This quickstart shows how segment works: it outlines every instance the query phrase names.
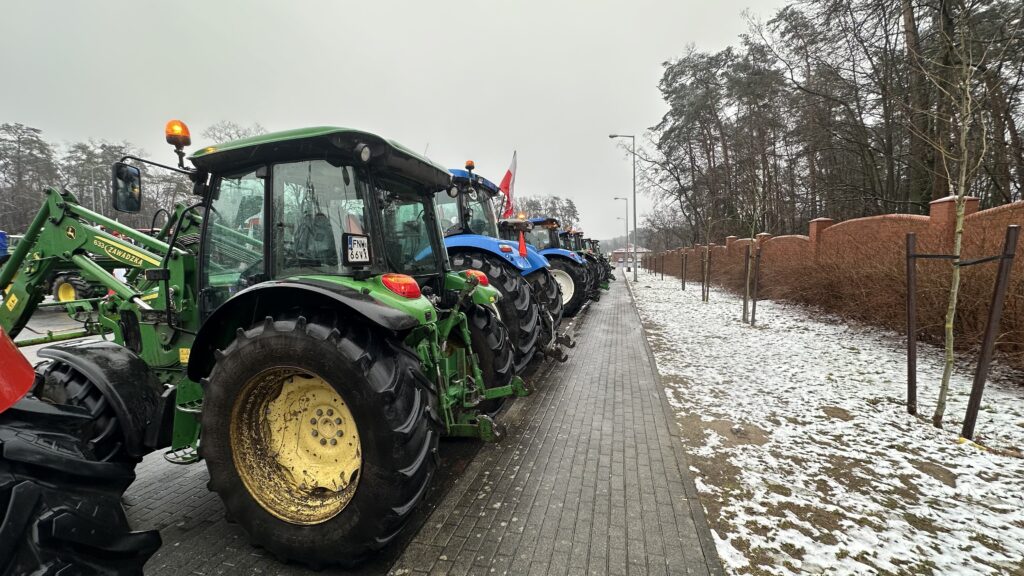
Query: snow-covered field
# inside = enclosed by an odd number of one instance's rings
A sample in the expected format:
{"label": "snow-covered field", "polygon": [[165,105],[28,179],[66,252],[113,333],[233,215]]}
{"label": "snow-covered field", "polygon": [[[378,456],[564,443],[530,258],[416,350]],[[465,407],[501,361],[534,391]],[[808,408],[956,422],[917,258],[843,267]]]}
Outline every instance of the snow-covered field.
{"label": "snow-covered field", "polygon": [[[865,326],[852,326],[835,317],[777,302],[759,302],[756,328],[741,323],[742,300],[713,288],[710,303],[701,303],[699,286],[690,285],[682,292],[677,279],[661,281],[650,275],[631,285],[670,400],[675,409],[698,487],[727,572],[739,574],[827,573],[832,574],[1024,574],[1024,460],[957,442],[974,368],[968,357],[957,368],[943,431],[905,413],[905,343],[901,336]],[[976,429],[978,442],[1003,449],[1024,449],[1024,375],[995,366]],[[930,417],[941,372],[941,349],[921,344],[919,351],[919,412]]]}

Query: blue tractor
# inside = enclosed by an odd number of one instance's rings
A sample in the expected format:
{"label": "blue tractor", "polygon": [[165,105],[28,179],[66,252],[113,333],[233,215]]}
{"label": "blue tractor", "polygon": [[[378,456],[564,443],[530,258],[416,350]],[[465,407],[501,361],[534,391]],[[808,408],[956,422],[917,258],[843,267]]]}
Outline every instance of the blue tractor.
{"label": "blue tractor", "polygon": [[[526,220],[531,227],[526,233],[526,239],[531,247],[535,247],[549,262],[551,274],[559,285],[562,296],[563,314],[568,317],[575,316],[587,300],[592,282],[589,268],[583,256],[564,245],[560,238],[560,224],[557,219],[549,217],[537,217]],[[511,238],[512,227],[506,226],[506,237]]]}
{"label": "blue tractor", "polygon": [[521,373],[538,353],[563,361],[566,356],[560,345],[571,344],[571,340],[561,337],[557,331],[562,315],[562,300],[557,282],[548,269],[548,261],[535,250],[530,249],[525,242],[519,243],[500,238],[495,203],[503,194],[494,183],[473,173],[473,164],[470,160],[464,169],[450,169],[454,185],[450,190],[437,193],[435,202],[452,268],[456,270],[475,269],[484,272],[492,285],[502,292],[503,298],[496,303],[496,311],[508,330],[515,349],[515,369]]}

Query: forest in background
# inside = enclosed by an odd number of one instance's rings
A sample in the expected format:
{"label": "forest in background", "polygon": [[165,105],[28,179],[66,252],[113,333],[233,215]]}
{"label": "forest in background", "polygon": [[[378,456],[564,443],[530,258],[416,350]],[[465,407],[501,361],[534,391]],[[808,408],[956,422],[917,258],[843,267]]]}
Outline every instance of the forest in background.
{"label": "forest in background", "polygon": [[[113,142],[97,140],[57,144],[47,141],[40,129],[17,123],[0,123],[0,229],[12,234],[24,232],[42,204],[44,190],[51,185],[72,192],[83,206],[136,228],[152,227],[154,215],[161,209],[170,211],[176,202],[185,200],[191,192],[191,183],[179,174],[139,164],[144,173],[144,195],[142,211],[137,214],[115,213],[110,204],[111,169],[113,163],[128,155],[145,157],[145,152],[128,142]],[[265,133],[261,125],[241,126],[225,120],[209,126],[202,134],[205,140],[219,142]],[[158,227],[164,221],[156,220]]]}
{"label": "forest in background", "polygon": [[[643,217],[639,244],[657,250],[767,232],[776,235],[806,233],[808,221],[822,216],[839,220],[889,213],[926,214],[929,201],[956,193],[959,161],[971,163],[964,190],[987,208],[1021,200],[1024,177],[1024,148],[1020,132],[1022,120],[1021,83],[1024,54],[1021,26],[1023,2],[1002,0],[797,0],[764,21],[750,19],[750,28],[735,45],[714,53],[692,47],[665,65],[659,88],[670,110],[648,131],[638,151],[642,190],[657,200],[657,209]],[[962,125],[970,125],[966,139],[959,138]]]}

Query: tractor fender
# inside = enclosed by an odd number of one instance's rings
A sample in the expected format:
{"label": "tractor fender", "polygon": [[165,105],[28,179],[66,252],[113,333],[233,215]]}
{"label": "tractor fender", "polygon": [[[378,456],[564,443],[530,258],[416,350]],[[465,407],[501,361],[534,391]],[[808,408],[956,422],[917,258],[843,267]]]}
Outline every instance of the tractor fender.
{"label": "tractor fender", "polygon": [[[517,242],[499,239],[473,234],[461,234],[445,237],[444,242],[449,255],[456,253],[475,251],[489,253],[503,260],[519,270],[521,274],[528,274],[536,270],[538,266],[527,258],[519,255]],[[503,246],[507,247],[508,251],[501,250]]]}
{"label": "tractor fender", "polygon": [[561,248],[549,248],[541,251],[541,254],[548,258],[555,257],[562,257],[570,260],[579,265],[584,265],[585,263],[584,259],[577,253]]}
{"label": "tractor fender", "polygon": [[50,346],[39,351],[40,357],[62,362],[71,366],[95,384],[112,408],[124,434],[126,452],[133,457],[141,457],[150,451],[144,447],[147,432],[155,418],[159,417],[162,387],[145,362],[131,350],[113,342],[97,341]]}
{"label": "tractor fender", "polygon": [[522,273],[525,276],[539,270],[550,267],[550,264],[545,256],[538,251],[531,245],[527,244],[527,259],[530,263],[531,269]]}
{"label": "tractor fender", "polygon": [[197,383],[212,370],[216,350],[225,349],[234,338],[238,329],[247,329],[258,320],[291,310],[302,309],[344,308],[391,332],[402,332],[419,326],[421,322],[411,315],[382,303],[356,289],[340,284],[312,279],[293,279],[263,282],[239,292],[218,308],[203,323],[194,340],[190,351],[187,372],[189,378]]}

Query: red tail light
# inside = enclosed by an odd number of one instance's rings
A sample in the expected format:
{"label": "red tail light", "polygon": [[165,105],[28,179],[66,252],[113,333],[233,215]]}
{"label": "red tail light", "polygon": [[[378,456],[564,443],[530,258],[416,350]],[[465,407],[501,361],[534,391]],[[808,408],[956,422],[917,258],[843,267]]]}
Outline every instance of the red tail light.
{"label": "red tail light", "polygon": [[525,258],[527,255],[527,245],[525,239],[524,231],[520,231],[519,236],[519,243],[518,247],[520,256]]}
{"label": "red tail light", "polygon": [[484,286],[489,286],[489,280],[486,274],[479,270],[472,269],[464,271],[467,278],[471,276],[477,278],[479,285]]}
{"label": "red tail light", "polygon": [[421,291],[419,285],[413,277],[403,274],[389,273],[381,276],[381,281],[387,289],[400,296],[410,299],[415,299],[421,297]]}

